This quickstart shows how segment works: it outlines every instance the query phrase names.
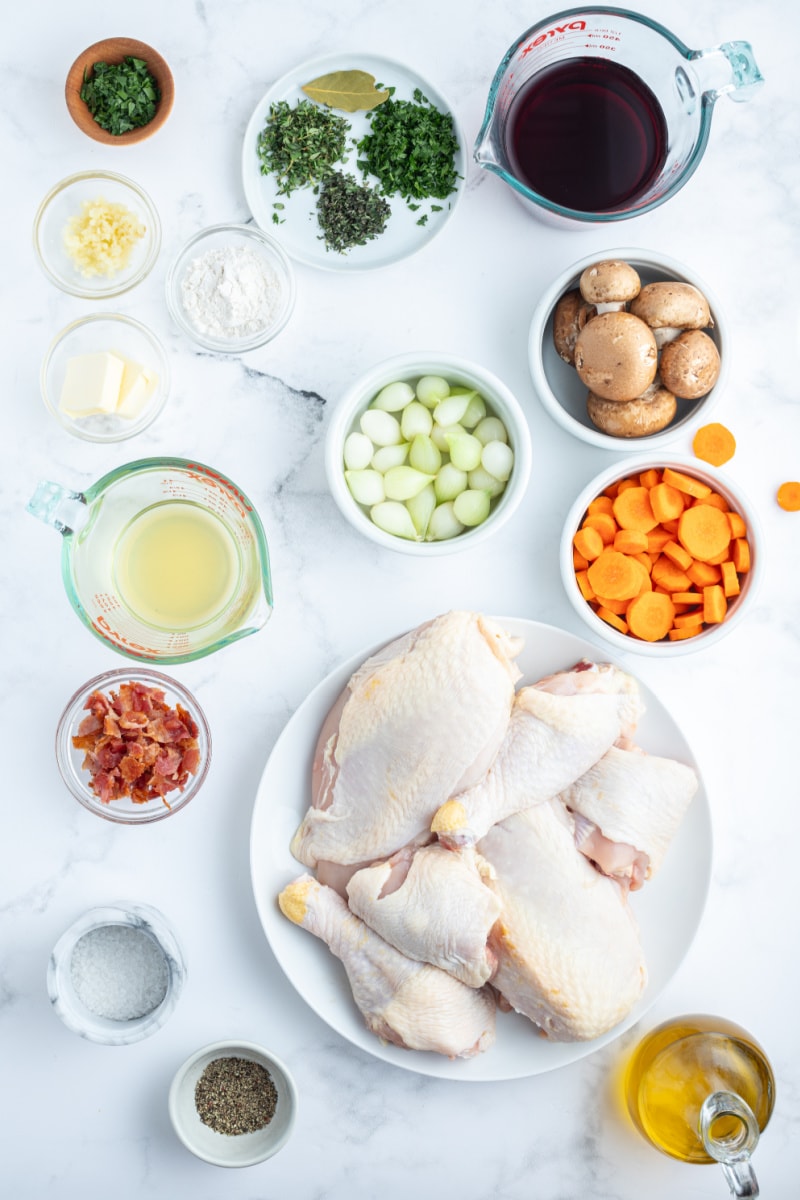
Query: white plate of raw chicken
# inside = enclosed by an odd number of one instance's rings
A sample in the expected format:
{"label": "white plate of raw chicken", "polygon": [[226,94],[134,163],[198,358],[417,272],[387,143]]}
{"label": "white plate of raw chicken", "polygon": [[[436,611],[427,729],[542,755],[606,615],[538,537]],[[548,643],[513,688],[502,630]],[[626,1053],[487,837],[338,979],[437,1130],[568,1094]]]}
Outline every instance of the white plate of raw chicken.
{"label": "white plate of raw chicken", "polygon": [[[553,1042],[546,1040],[526,1017],[513,1013],[498,1012],[496,1044],[472,1059],[454,1059],[384,1043],[368,1030],[354,1002],[344,969],[323,943],[293,925],[278,909],[277,895],[305,870],[290,853],[289,844],[310,803],[312,759],[323,720],[358,666],[380,647],[371,647],[343,663],[314,689],[286,725],[268,760],[256,796],[251,831],[251,870],[256,905],[269,943],[286,976],[306,1003],[332,1028],[355,1045],[383,1061],[430,1076],[477,1081],[496,1081],[537,1075],[583,1058],[631,1027],[655,1001],[681,963],[699,926],[710,880],[712,842],[709,807],[702,780],[657,876],[631,897],[648,971],[648,984],[640,1001],[618,1025],[593,1041]],[[518,687],[570,668],[581,658],[597,661],[597,647],[576,636],[538,622],[513,618],[495,618],[497,625],[525,642],[516,662],[523,674]],[[697,769],[692,752],[676,722],[651,691],[639,683],[645,711],[636,731],[636,742],[648,753],[676,759]]]}

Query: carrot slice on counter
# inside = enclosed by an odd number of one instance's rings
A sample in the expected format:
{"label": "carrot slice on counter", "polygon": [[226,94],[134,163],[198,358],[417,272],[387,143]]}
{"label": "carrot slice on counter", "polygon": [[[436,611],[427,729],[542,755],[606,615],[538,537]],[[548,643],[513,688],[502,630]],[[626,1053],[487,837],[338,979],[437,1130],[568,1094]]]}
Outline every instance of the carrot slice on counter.
{"label": "carrot slice on counter", "polygon": [[781,484],[777,492],[777,501],[780,507],[786,511],[793,512],[800,511],[800,482],[794,481],[788,481]]}
{"label": "carrot slice on counter", "polygon": [[734,455],[736,448],[736,442],[733,435],[727,427],[720,423],[710,423],[699,428],[695,434],[693,441],[693,451],[698,458],[718,467],[730,460]]}

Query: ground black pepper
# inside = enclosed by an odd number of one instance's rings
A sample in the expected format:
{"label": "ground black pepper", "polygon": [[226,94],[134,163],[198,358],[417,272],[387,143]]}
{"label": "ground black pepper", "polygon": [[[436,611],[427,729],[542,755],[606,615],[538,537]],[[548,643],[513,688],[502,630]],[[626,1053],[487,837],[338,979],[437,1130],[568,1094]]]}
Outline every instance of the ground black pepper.
{"label": "ground black pepper", "polygon": [[238,1057],[221,1057],[210,1062],[198,1080],[195,1090],[195,1105],[201,1121],[217,1133],[234,1136],[255,1132],[268,1124],[275,1114],[278,1097],[276,1088],[268,1071],[259,1063]]}
{"label": "ground black pepper", "polygon": [[372,187],[360,183],[352,176],[335,171],[325,179],[321,187],[317,208],[319,225],[323,232],[326,249],[343,253],[355,246],[363,245],[383,232],[391,212],[388,202]]}

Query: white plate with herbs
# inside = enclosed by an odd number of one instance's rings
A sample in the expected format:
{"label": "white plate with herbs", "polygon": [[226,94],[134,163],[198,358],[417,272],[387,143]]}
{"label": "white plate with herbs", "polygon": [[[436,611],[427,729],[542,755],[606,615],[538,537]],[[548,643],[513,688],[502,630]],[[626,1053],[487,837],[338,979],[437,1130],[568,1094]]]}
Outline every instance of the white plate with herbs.
{"label": "white plate with herbs", "polygon": [[[278,239],[293,260],[332,271],[361,271],[390,265],[416,252],[437,235],[452,215],[465,185],[467,157],[465,140],[452,108],[438,89],[402,63],[378,55],[337,53],[303,63],[278,80],[257,104],[246,129],[243,150],[243,184],[247,203],[258,226]],[[415,198],[409,203],[398,193],[384,194],[377,175],[362,172],[357,163],[365,157],[356,145],[372,132],[371,113],[365,110],[347,111],[322,102],[322,96],[339,103],[335,94],[315,91],[313,99],[302,88],[331,74],[363,72],[356,85],[365,103],[373,104],[372,113],[380,109],[375,92],[392,89],[391,100],[421,103],[419,92],[430,107],[433,123],[442,126],[434,111],[451,116],[454,144],[452,190],[446,198]],[[343,160],[335,162],[335,171],[353,180],[360,188],[367,184],[389,207],[378,220],[375,198],[369,197],[373,220],[363,228],[384,227],[365,242],[342,251],[330,247],[328,242],[337,243],[333,234],[327,240],[319,221],[321,187],[312,185],[300,186],[285,195],[276,171],[262,172],[261,136],[273,118],[273,106],[286,105],[292,111],[303,100],[346,121]],[[363,75],[372,76],[375,84],[369,86]],[[327,199],[334,204],[332,192]]]}
{"label": "white plate with herbs", "polygon": [[[288,722],[268,758],[257,792],[251,826],[250,857],[252,886],[262,926],[277,960],[297,992],[325,1023],[353,1044],[382,1061],[425,1075],[468,1081],[503,1081],[546,1073],[587,1056],[621,1035],[644,1015],[673,977],[692,943],[703,913],[711,874],[712,839],[709,803],[697,763],[677,722],[643,682],[638,681],[645,709],[637,729],[637,742],[649,753],[676,758],[696,769],[701,783],[656,878],[631,897],[648,971],[648,985],[638,1005],[614,1028],[591,1042],[548,1042],[530,1021],[517,1013],[498,1013],[496,1044],[475,1058],[451,1060],[433,1053],[407,1050],[378,1040],[367,1028],[351,994],[343,966],[320,940],[290,922],[279,910],[277,895],[306,869],[290,854],[290,842],[311,801],[311,765],[322,722],[358,666],[378,649],[377,645],[361,652],[339,666],[312,691]],[[529,619],[491,618],[511,634],[525,642],[516,662],[523,674],[518,687],[569,667],[582,658],[598,661],[596,645],[565,631]]]}

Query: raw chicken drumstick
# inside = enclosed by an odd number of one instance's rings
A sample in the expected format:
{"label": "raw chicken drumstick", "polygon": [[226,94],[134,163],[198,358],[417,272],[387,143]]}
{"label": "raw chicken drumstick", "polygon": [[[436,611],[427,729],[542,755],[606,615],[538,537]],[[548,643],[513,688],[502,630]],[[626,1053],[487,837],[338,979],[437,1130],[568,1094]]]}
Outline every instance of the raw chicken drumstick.
{"label": "raw chicken drumstick", "polygon": [[586,772],[617,741],[628,742],[643,711],[637,681],[614,665],[580,663],[571,670],[553,675],[517,692],[506,738],[484,778],[473,787],[451,797],[436,814],[430,827],[444,845],[452,848],[475,844],[492,826],[515,813],[553,798]]}
{"label": "raw chicken drumstick", "polygon": [[612,746],[601,759],[558,797],[574,816],[577,848],[604,872],[635,890],[656,873],[698,787],[698,779],[693,769],[675,760],[648,754],[638,748],[624,749]]}
{"label": "raw chicken drumstick", "polygon": [[322,727],[312,772],[312,803],[291,843],[292,854],[308,868],[316,868],[321,860],[341,864],[363,864],[390,855],[428,830],[436,809],[449,796],[473,785],[484,776],[506,734],[519,672],[512,660],[522,645],[486,618],[470,612],[450,612],[412,631],[371,657],[356,671]]}
{"label": "raw chicken drumstick", "polygon": [[336,892],[322,885],[309,875],[303,875],[285,888],[278,898],[283,914],[324,941],[344,965],[356,1003],[365,1018],[368,1028],[382,1039],[404,1048],[431,1051],[451,1057],[469,1058],[494,1044],[496,1007],[490,988],[472,989],[438,968],[407,959],[355,916]]}
{"label": "raw chicken drumstick", "polygon": [[557,1041],[590,1040],[606,1032],[626,1016],[638,1000],[646,984],[646,969],[634,919],[619,885],[598,872],[575,847],[571,818],[558,800],[548,801],[518,814],[493,827],[479,845],[480,852],[494,868],[495,878],[488,883],[501,902],[501,914],[490,939],[499,961],[492,983],[506,1001]]}
{"label": "raw chicken drumstick", "polygon": [[452,851],[436,844],[421,849],[406,848],[386,861],[358,871],[346,886],[350,909],[405,956],[440,967],[471,987],[480,987],[489,980],[497,961],[487,946],[487,939],[500,910],[499,900],[487,887],[482,876],[490,870],[473,850]]}

